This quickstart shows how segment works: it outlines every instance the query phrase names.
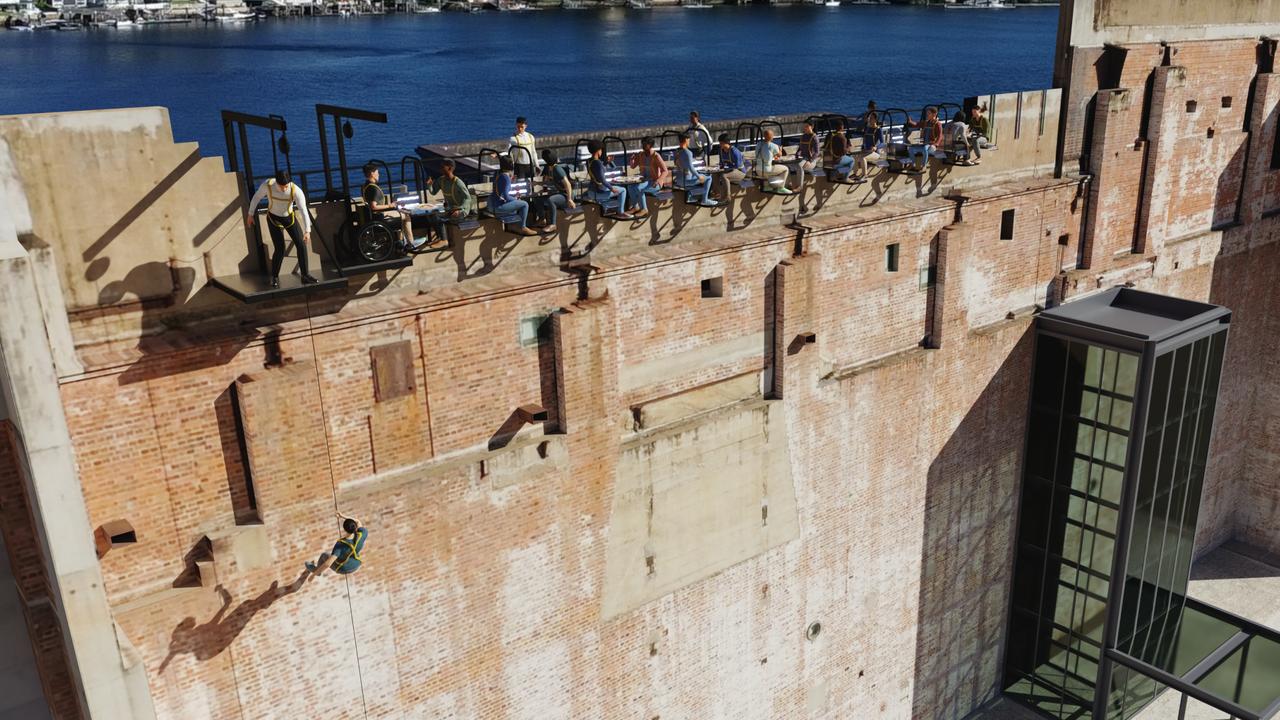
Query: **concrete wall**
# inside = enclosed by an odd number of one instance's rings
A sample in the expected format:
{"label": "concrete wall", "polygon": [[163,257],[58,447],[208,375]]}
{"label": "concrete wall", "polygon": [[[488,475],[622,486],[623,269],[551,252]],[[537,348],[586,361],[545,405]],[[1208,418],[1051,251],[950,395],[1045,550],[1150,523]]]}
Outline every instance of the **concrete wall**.
{"label": "concrete wall", "polygon": [[1078,47],[1099,47],[1107,43],[1125,44],[1167,41],[1255,38],[1272,35],[1280,29],[1280,4],[1272,0],[1213,0],[1209,3],[1198,0],[1068,0],[1062,4],[1062,17],[1070,26],[1070,45]]}

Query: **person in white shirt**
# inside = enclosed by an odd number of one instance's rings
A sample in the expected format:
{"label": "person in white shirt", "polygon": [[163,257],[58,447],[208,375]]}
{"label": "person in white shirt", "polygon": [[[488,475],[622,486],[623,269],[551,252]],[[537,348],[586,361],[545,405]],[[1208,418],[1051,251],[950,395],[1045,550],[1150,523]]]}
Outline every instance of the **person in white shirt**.
{"label": "person in white shirt", "polygon": [[539,161],[535,138],[527,129],[527,119],[522,116],[516,118],[516,133],[509,138],[509,153],[514,164],[516,178],[533,178]]}
{"label": "person in white shirt", "polygon": [[964,111],[958,111],[945,129],[951,142],[952,150],[959,154],[962,150],[964,155],[959,164],[968,166],[981,164],[981,150],[975,138],[971,138],[969,125],[965,122],[966,117]]}
{"label": "person in white shirt", "polygon": [[755,159],[757,175],[769,185],[768,191],[780,194],[792,194],[791,190],[786,187],[789,174],[789,169],[781,163],[775,161],[786,153],[779,145],[773,142],[774,134],[772,130],[765,129],[761,141],[757,144]]}
{"label": "person in white shirt", "polygon": [[696,154],[701,153],[704,148],[714,144],[712,136],[706,126],[700,122],[700,115],[698,111],[691,111],[689,114],[689,126],[684,133],[690,137],[690,149]]}
{"label": "person in white shirt", "polygon": [[278,276],[283,263],[285,252],[284,234],[288,233],[297,248],[298,262],[302,282],[307,285],[318,281],[308,273],[308,246],[310,238],[311,221],[306,198],[301,188],[294,184],[286,171],[278,170],[274,178],[263,182],[250,201],[246,222],[249,228],[253,227],[258,208],[263,199],[267,200],[267,225],[274,249],[270,275],[271,287],[279,287]]}

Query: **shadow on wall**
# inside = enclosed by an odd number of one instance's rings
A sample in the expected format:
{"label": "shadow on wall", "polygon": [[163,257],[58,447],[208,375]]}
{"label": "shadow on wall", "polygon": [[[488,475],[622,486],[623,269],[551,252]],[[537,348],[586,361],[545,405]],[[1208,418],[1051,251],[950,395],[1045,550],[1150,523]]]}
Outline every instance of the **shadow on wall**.
{"label": "shadow on wall", "polygon": [[1020,485],[1019,471],[1023,445],[1034,332],[1026,330],[930,465],[927,477],[913,705],[912,717],[924,720],[960,720],[999,692],[1013,551],[1012,543]]}
{"label": "shadow on wall", "polygon": [[168,666],[179,654],[191,654],[200,662],[208,661],[226,650],[257,613],[267,608],[277,600],[300,590],[310,574],[304,571],[291,585],[281,588],[278,582],[274,582],[261,595],[244,601],[228,614],[232,601],[232,595],[220,584],[217,589],[223,600],[223,605],[209,621],[199,625],[194,617],[187,617],[173,630],[168,654],[159,667],[158,674],[163,675]]}

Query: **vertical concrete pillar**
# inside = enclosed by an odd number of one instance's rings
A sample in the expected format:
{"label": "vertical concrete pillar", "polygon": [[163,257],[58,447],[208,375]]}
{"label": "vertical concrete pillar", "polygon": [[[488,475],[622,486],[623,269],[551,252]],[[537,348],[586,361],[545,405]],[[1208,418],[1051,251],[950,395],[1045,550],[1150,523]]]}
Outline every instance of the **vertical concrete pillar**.
{"label": "vertical concrete pillar", "polygon": [[[821,336],[812,304],[814,277],[822,258],[819,254],[813,253],[790,258],[779,263],[771,274],[772,296],[772,328],[766,328],[766,334],[770,339],[770,352],[766,362],[765,396],[771,399],[783,399],[788,384],[798,383],[804,374],[793,373],[794,378],[788,379],[788,371],[798,368],[801,354],[807,347],[821,343]],[[810,349],[809,355],[816,358],[816,349]]]}
{"label": "vertical concrete pillar", "polygon": [[[61,626],[84,714],[92,718],[144,720],[155,716],[144,668],[131,660],[126,662],[104,587],[62,403],[49,334],[44,321],[31,258],[19,241],[11,218],[21,215],[10,212],[13,195],[0,199],[0,304],[6,311],[0,314],[0,388],[11,420],[23,444],[18,460],[25,476],[37,536],[43,546],[52,606]],[[7,155],[7,148],[0,144],[0,154]],[[0,162],[0,171],[12,166]]]}

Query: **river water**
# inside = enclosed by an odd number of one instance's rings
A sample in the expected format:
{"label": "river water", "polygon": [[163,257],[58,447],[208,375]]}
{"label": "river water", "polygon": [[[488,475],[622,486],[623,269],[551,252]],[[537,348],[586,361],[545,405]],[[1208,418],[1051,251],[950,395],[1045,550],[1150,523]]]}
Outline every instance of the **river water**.
{"label": "river water", "polygon": [[387,127],[359,124],[352,146],[352,158],[399,158],[421,144],[508,136],[515,116],[528,115],[532,133],[543,134],[668,123],[682,127],[688,110],[698,108],[705,118],[735,118],[777,113],[837,111],[853,114],[873,98],[883,106],[919,107],[929,102],[958,102],[965,96],[1049,87],[1051,79],[1058,9],[1025,7],[1012,11],[947,11],[934,7],[893,6],[793,7],[743,6],[685,9],[457,13],[274,20],[234,27],[196,25],[76,32],[0,33],[0,114],[154,105],[169,107],[177,140],[198,140],[207,155],[225,153],[218,111],[225,108],[258,114],[280,113],[290,121],[295,164],[315,167],[318,154],[313,105],[320,102],[379,110],[390,115]]}

